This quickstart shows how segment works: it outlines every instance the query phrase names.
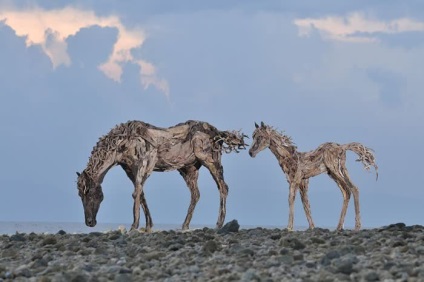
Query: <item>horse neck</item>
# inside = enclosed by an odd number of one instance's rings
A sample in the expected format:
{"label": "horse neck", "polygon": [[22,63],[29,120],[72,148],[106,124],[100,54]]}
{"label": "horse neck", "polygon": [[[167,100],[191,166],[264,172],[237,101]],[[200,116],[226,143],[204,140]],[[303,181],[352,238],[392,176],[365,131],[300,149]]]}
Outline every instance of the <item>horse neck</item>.
{"label": "horse neck", "polygon": [[292,167],[297,165],[298,159],[298,153],[295,145],[291,145],[287,146],[282,144],[281,136],[276,132],[273,132],[271,136],[270,145],[269,149],[270,147],[271,152],[275,155],[280,164],[280,165],[285,173],[289,173],[290,172]]}
{"label": "horse neck", "polygon": [[110,168],[114,166],[117,162],[115,158],[116,154],[115,150],[111,151],[112,150],[106,150],[103,148],[94,148],[91,155],[85,171],[90,175],[93,180],[101,184],[106,174]]}

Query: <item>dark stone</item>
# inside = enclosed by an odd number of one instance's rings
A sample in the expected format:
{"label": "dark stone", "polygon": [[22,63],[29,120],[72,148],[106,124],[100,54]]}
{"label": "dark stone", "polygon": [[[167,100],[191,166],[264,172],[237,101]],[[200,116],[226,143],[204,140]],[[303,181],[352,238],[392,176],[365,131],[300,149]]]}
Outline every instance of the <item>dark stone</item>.
{"label": "dark stone", "polygon": [[183,246],[182,244],[176,243],[171,245],[170,245],[168,249],[171,251],[176,251],[182,248]]}
{"label": "dark stone", "polygon": [[309,268],[315,268],[316,266],[316,262],[314,261],[310,261],[306,262],[305,266]]}
{"label": "dark stone", "polygon": [[405,246],[406,244],[406,242],[402,241],[396,241],[392,244],[392,248],[393,247]]}
{"label": "dark stone", "polygon": [[64,235],[67,233],[63,230],[60,230],[56,233],[59,235]]}
{"label": "dark stone", "polygon": [[89,235],[91,237],[99,237],[103,235],[103,233],[101,232],[90,232]]}
{"label": "dark stone", "polygon": [[273,240],[278,240],[283,236],[279,233],[277,234],[271,234],[270,238]]}
{"label": "dark stone", "polygon": [[132,276],[131,278],[131,274],[127,273],[120,273],[116,275],[115,274],[114,281],[117,282],[122,282],[133,281]]}
{"label": "dark stone", "polygon": [[121,238],[121,233],[117,232],[115,232],[110,234],[109,233],[108,239],[113,240],[117,240],[117,239]]}
{"label": "dark stone", "polygon": [[32,267],[35,268],[42,267],[46,267],[48,265],[48,261],[42,258],[38,259],[36,259],[33,264]]}
{"label": "dark stone", "polygon": [[250,249],[242,249],[240,252],[241,254],[251,256],[251,257],[254,256],[254,251]]}
{"label": "dark stone", "polygon": [[41,244],[43,245],[41,246],[52,245],[53,245],[57,243],[57,239],[56,238],[52,236],[49,236],[47,237],[43,240]]}
{"label": "dark stone", "polygon": [[294,249],[294,250],[298,250],[303,249],[306,247],[304,243],[303,243],[299,240],[296,238],[282,238],[280,241],[280,245],[286,247],[290,247]]}
{"label": "dark stone", "polygon": [[132,273],[132,270],[128,268],[123,267],[123,269],[122,267],[119,271],[120,274]]}
{"label": "dark stone", "polygon": [[387,226],[386,226],[379,230],[380,232],[383,231],[387,230],[390,231],[397,231],[402,230],[407,226],[403,223],[397,223],[395,224],[391,224]]}
{"label": "dark stone", "polygon": [[333,259],[341,257],[339,252],[335,250],[332,250],[327,253],[327,254],[323,256],[321,260],[321,264],[326,266],[330,264]]}
{"label": "dark stone", "polygon": [[325,244],[325,240],[321,239],[322,238],[312,237],[311,240],[312,243],[317,244]]}
{"label": "dark stone", "polygon": [[367,273],[364,277],[365,280],[368,281],[379,281],[379,277],[377,273],[375,271],[371,271]]}
{"label": "dark stone", "polygon": [[208,240],[203,246],[203,252],[207,254],[209,254],[213,253],[218,250],[219,247],[217,242],[213,240]]}
{"label": "dark stone", "polygon": [[26,239],[24,235],[25,234],[19,233],[17,233],[11,236],[10,237],[10,241],[22,241],[20,242],[26,241]]}
{"label": "dark stone", "polygon": [[350,274],[353,272],[354,272],[353,267],[354,263],[354,259],[349,258],[347,259],[335,259],[332,261],[332,265],[334,266],[336,274],[337,272],[349,275]]}
{"label": "dark stone", "polygon": [[294,260],[299,261],[304,259],[304,257],[302,253],[297,253],[299,254],[294,254],[293,257]]}
{"label": "dark stone", "polygon": [[227,223],[220,229],[219,229],[217,233],[220,234],[225,234],[237,232],[239,231],[240,225],[239,225],[237,220],[233,220]]}

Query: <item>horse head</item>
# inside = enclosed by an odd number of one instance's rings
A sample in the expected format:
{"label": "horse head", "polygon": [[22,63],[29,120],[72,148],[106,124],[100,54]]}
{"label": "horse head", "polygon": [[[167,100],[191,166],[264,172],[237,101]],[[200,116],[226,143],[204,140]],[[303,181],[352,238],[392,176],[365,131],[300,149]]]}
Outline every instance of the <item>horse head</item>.
{"label": "horse head", "polygon": [[85,221],[86,225],[90,227],[94,227],[97,223],[96,216],[103,198],[103,194],[102,189],[100,184],[93,180],[91,176],[85,171],[81,173],[77,172],[78,178],[77,183],[78,189],[78,193],[81,198],[83,205],[85,217]]}
{"label": "horse head", "polygon": [[251,147],[249,151],[249,156],[254,157],[261,151],[269,147],[270,145],[271,140],[270,131],[270,127],[261,122],[261,123],[260,127],[256,122],[255,125],[255,129],[252,135],[253,141]]}

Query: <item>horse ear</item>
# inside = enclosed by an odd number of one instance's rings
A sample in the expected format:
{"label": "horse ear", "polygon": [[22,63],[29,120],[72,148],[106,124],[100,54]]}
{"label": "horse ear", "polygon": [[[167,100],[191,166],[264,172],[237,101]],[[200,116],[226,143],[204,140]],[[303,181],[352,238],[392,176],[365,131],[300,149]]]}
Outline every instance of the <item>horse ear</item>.
{"label": "horse ear", "polygon": [[261,121],[261,127],[265,127],[265,125],[263,121]]}
{"label": "horse ear", "polygon": [[81,174],[78,172],[76,172],[77,176],[79,177]]}
{"label": "horse ear", "polygon": [[259,128],[259,126],[255,121],[255,128]]}

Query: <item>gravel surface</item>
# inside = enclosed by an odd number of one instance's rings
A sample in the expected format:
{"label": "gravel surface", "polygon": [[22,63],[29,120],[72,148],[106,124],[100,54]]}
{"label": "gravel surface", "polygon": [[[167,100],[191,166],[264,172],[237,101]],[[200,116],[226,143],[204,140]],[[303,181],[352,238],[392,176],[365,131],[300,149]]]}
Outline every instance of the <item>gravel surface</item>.
{"label": "gravel surface", "polygon": [[424,227],[418,225],[410,226],[400,223],[374,229],[365,229],[358,232],[347,230],[340,232],[317,228],[313,230],[288,232],[284,229],[239,229],[237,221],[233,220],[225,225],[220,231],[208,228],[186,231],[159,231],[148,234],[137,231],[116,230],[105,233],[71,234],[61,231],[56,234],[28,234],[20,233],[0,236],[0,281],[198,281],[391,281],[424,281]]}

